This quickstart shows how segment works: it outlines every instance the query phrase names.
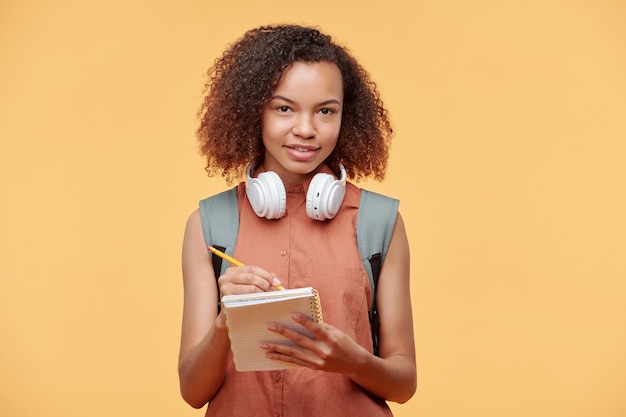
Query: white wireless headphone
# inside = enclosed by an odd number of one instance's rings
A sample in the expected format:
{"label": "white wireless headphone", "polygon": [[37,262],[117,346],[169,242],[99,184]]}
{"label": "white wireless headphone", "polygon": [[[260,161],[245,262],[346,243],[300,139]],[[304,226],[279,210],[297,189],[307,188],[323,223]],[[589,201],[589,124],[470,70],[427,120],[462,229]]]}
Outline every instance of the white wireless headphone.
{"label": "white wireless headphone", "polygon": [[[246,193],[253,209],[258,216],[273,219],[281,218],[286,212],[286,191],[279,175],[271,171],[260,173],[256,178],[252,177],[254,169],[254,162],[250,162],[246,171]],[[346,177],[345,168],[340,163],[341,178],[337,180],[331,175],[323,173],[316,174],[310,182],[306,198],[306,213],[311,219],[322,221],[334,218],[338,211],[345,195]]]}

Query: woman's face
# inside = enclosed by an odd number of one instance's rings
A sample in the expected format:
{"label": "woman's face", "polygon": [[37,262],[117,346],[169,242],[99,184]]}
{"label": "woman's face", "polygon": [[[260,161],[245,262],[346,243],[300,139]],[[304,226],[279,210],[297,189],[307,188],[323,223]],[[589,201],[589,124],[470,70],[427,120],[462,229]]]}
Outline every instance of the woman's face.
{"label": "woman's face", "polygon": [[335,148],[341,127],[343,96],[343,85],[341,73],[335,64],[327,62],[296,62],[284,71],[281,79],[272,97],[264,106],[262,118],[262,138],[265,149],[264,165],[266,169],[278,173],[287,188],[295,183],[302,182],[313,176],[325,160]]}

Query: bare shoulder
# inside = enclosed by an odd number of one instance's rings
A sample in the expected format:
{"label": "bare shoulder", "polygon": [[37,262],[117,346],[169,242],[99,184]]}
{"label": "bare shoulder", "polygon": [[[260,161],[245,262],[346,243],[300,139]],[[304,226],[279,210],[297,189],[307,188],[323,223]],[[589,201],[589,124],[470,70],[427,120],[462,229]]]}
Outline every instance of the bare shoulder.
{"label": "bare shoulder", "polygon": [[182,252],[182,269],[184,293],[183,329],[181,343],[181,354],[197,344],[210,328],[217,314],[217,286],[209,253],[205,244],[199,210],[195,210],[189,217],[186,224]]}
{"label": "bare shoulder", "polygon": [[398,256],[402,258],[406,258],[407,262],[410,255],[409,252],[409,248],[408,239],[403,218],[400,212],[398,211],[391,240],[388,254],[394,257]]}
{"label": "bare shoulder", "polygon": [[201,218],[199,209],[195,209],[189,216],[186,223],[183,244],[183,254],[196,251],[202,248],[203,253],[206,249],[204,242],[204,235],[203,235]]}
{"label": "bare shoulder", "polygon": [[199,209],[195,209],[189,216],[186,223],[182,251],[183,275],[185,278],[191,275],[199,269],[204,271],[210,263],[210,256],[207,249],[204,237]]}
{"label": "bare shoulder", "polygon": [[414,349],[411,302],[410,295],[410,256],[408,240],[402,216],[398,213],[390,245],[381,271],[377,295],[377,303],[381,320],[381,356],[401,354],[407,357],[414,357]]}

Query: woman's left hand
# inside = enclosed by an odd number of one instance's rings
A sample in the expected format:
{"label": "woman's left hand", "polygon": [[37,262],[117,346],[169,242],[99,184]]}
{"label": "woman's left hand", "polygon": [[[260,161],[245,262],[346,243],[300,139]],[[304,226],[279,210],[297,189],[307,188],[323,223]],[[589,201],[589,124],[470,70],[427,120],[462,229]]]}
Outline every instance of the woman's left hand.
{"label": "woman's left hand", "polygon": [[291,318],[308,330],[312,336],[307,335],[276,323],[268,323],[268,329],[285,337],[295,343],[295,345],[277,342],[261,342],[260,347],[267,351],[266,357],[278,360],[295,363],[312,369],[347,374],[353,373],[358,366],[358,358],[369,353],[346,334],[335,327],[326,323],[320,324],[300,313],[294,313]]}

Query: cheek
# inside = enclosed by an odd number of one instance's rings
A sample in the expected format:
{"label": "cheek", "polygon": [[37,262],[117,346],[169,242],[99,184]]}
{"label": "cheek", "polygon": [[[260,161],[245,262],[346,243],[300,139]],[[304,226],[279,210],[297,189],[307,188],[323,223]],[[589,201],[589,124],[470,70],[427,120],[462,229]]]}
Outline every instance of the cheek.
{"label": "cheek", "polygon": [[275,117],[269,116],[265,116],[262,120],[262,132],[263,136],[274,136],[283,134],[289,130],[291,126],[289,120],[286,118]]}
{"label": "cheek", "polygon": [[275,122],[268,117],[264,117],[262,120],[262,125],[261,132],[264,145],[267,141],[272,139],[276,134],[277,127]]}
{"label": "cheek", "polygon": [[339,136],[341,129],[341,120],[339,120],[335,123],[331,123],[323,126],[324,136],[330,140],[337,140]]}

